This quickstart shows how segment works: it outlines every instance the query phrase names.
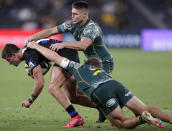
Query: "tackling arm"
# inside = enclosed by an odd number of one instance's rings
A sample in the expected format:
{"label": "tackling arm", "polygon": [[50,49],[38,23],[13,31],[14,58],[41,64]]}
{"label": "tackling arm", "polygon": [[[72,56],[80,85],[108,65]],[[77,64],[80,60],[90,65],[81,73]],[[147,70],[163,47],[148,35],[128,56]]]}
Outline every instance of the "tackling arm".
{"label": "tackling arm", "polygon": [[83,51],[87,49],[89,45],[90,46],[92,44],[92,40],[88,38],[84,37],[82,37],[82,39],[80,41],[76,42],[71,42],[61,43],[63,44],[65,48],[70,48]]}
{"label": "tackling arm", "polygon": [[46,29],[45,29],[29,37],[28,38],[26,42],[27,42],[27,43],[32,41],[41,39],[46,38],[47,38],[53,35],[58,34],[58,31],[57,26],[52,28]]}
{"label": "tackling arm", "polygon": [[81,37],[83,38],[79,41],[73,42],[66,42],[62,43],[52,44],[50,48],[53,50],[57,50],[56,51],[63,48],[69,48],[82,51],[86,50],[92,43],[92,40],[88,38],[84,37]]}
{"label": "tackling arm", "polygon": [[49,49],[39,45],[35,42],[29,42],[27,45],[27,47],[29,47],[33,49],[36,49],[38,51],[44,56],[51,61],[54,62],[64,68],[65,67],[68,65],[66,64],[70,61],[68,59],[61,56],[56,53],[57,52],[52,51]]}

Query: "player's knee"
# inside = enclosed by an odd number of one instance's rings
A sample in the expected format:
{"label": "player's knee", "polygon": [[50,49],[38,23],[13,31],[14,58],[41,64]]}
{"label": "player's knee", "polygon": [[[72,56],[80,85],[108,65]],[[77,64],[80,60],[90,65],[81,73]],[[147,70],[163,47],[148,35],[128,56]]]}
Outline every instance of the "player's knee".
{"label": "player's knee", "polygon": [[48,91],[50,94],[53,94],[54,91],[52,90],[54,90],[53,87],[49,86]]}
{"label": "player's knee", "polygon": [[50,84],[48,88],[48,92],[51,94],[53,94],[55,91],[56,90],[60,88],[54,86]]}
{"label": "player's knee", "polygon": [[122,122],[123,121],[118,120],[111,122],[114,124],[112,125],[118,128],[124,128],[125,127]]}
{"label": "player's knee", "polygon": [[135,127],[135,126],[132,125],[125,121],[121,121],[121,122],[118,127],[119,128],[131,129]]}

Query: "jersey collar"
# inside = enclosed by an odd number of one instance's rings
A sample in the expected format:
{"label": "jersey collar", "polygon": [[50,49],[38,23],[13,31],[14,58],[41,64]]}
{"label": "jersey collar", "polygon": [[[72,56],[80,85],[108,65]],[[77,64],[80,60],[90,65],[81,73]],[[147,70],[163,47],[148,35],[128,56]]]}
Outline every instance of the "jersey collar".
{"label": "jersey collar", "polygon": [[24,52],[28,49],[26,47],[22,49],[22,54],[24,54]]}

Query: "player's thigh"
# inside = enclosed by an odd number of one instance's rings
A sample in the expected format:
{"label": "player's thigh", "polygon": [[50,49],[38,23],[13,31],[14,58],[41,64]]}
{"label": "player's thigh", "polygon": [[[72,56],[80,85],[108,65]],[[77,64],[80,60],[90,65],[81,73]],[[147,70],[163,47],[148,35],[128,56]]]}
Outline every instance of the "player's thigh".
{"label": "player's thigh", "polygon": [[125,106],[135,113],[137,114],[141,114],[143,111],[147,110],[147,106],[139,99],[135,96],[133,96],[126,104]]}
{"label": "player's thigh", "polygon": [[97,87],[97,89],[93,92],[91,96],[91,100],[95,103],[96,103],[96,104],[99,109],[100,110],[106,115],[112,112],[115,108],[119,106],[118,100],[117,97],[116,90],[115,88],[111,88],[111,87],[113,83],[113,81],[108,81],[110,82],[107,82],[103,84],[99,85],[99,87]]}
{"label": "player's thigh", "polygon": [[52,88],[50,87],[56,88],[60,88],[67,79],[68,77],[65,71],[65,70],[60,67],[54,66],[52,69],[50,77],[50,83],[49,87]]}
{"label": "player's thigh", "polygon": [[72,75],[71,77],[67,79],[63,85],[64,90],[66,95],[70,98],[77,96],[76,95],[76,91],[77,85],[76,81]]}

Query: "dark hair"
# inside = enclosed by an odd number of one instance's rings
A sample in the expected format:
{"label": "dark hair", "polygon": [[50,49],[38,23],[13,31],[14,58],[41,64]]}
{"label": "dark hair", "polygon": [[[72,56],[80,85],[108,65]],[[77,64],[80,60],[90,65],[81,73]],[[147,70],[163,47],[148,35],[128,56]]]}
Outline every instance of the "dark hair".
{"label": "dark hair", "polygon": [[21,49],[19,48],[14,44],[8,43],[7,43],[3,49],[2,52],[1,57],[4,58],[11,57],[12,55],[12,54],[16,53]]}
{"label": "dark hair", "polygon": [[87,61],[85,61],[85,64],[91,65],[99,68],[102,68],[102,63],[100,59],[96,57],[90,57],[90,59],[89,57]]}
{"label": "dark hair", "polygon": [[79,9],[88,9],[88,2],[84,1],[77,1],[72,4],[72,8]]}

